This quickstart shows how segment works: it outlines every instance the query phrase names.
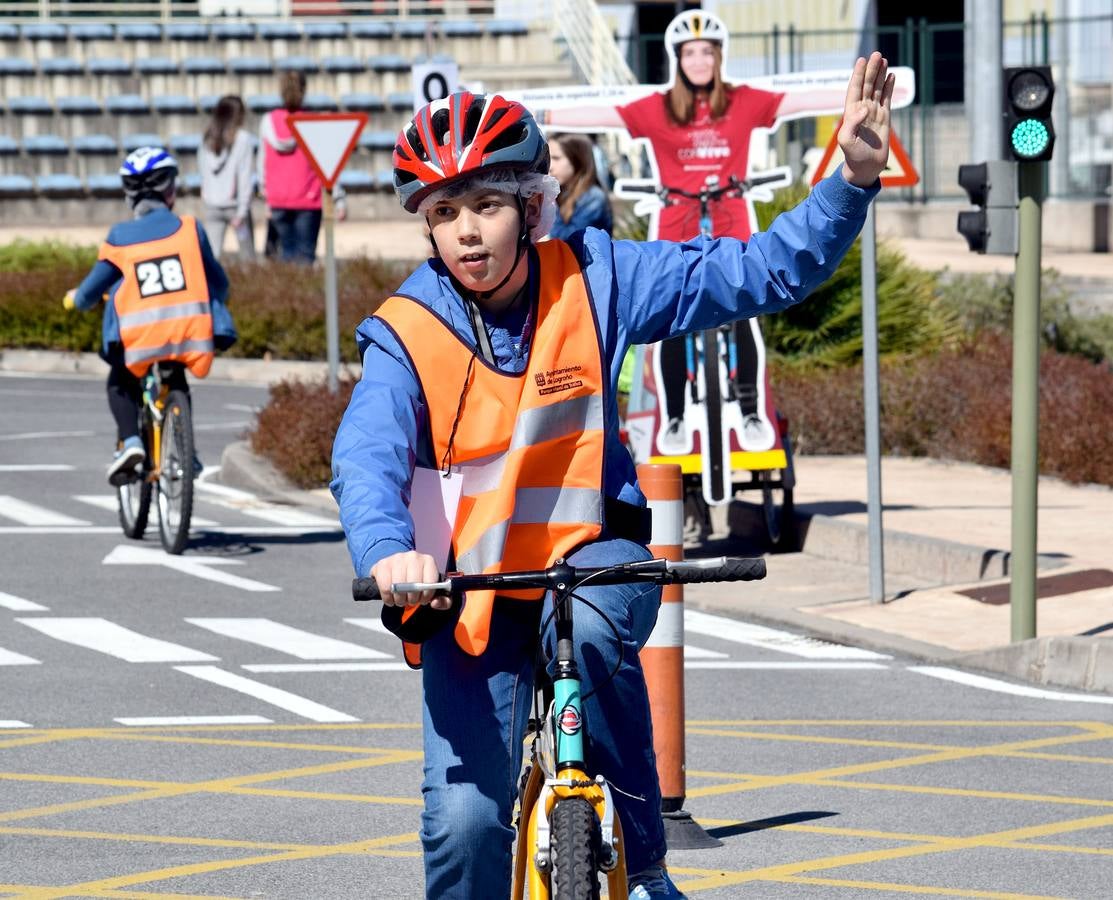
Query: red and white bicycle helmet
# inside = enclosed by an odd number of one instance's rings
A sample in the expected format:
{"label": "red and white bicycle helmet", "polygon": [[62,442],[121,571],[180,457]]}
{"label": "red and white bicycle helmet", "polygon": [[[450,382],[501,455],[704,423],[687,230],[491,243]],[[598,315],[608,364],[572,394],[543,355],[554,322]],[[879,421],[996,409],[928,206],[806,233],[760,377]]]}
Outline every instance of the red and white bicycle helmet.
{"label": "red and white bicycle helmet", "polygon": [[723,58],[726,59],[729,34],[725,24],[719,17],[700,9],[692,9],[679,14],[670,22],[665,31],[664,39],[667,50],[675,58],[681,44],[694,40],[705,40],[720,44]]}
{"label": "red and white bicycle helmet", "polygon": [[393,155],[394,188],[401,204],[408,212],[415,213],[424,198],[436,190],[475,174],[495,169],[514,169],[545,174],[549,170],[548,144],[531,113],[520,102],[508,100],[497,94],[486,95],[460,91],[424,106],[400,132]]}

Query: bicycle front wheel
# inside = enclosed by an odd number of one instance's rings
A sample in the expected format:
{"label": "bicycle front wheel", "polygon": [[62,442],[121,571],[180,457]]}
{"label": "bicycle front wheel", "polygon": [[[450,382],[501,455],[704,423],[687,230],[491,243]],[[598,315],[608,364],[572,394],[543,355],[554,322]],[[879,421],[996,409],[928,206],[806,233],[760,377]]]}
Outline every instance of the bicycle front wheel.
{"label": "bicycle front wheel", "polygon": [[[120,525],[126,537],[136,540],[142,540],[148,521],[152,490],[152,484],[148,477],[148,463],[144,462],[140,469],[140,478],[117,485],[118,517]],[[149,453],[151,442],[150,422],[144,411],[140,416],[140,435],[144,446]]]}
{"label": "bicycle front wheel", "polygon": [[194,440],[189,396],[180,391],[173,391],[167,396],[162,424],[158,482],[158,499],[160,534],[164,549],[170,554],[180,554],[187,544],[192,511],[194,472]]}
{"label": "bicycle front wheel", "polygon": [[583,797],[569,797],[555,803],[551,815],[552,867],[551,880],[551,897],[555,900],[598,900],[600,895],[599,880],[600,835],[598,818],[591,804]]}

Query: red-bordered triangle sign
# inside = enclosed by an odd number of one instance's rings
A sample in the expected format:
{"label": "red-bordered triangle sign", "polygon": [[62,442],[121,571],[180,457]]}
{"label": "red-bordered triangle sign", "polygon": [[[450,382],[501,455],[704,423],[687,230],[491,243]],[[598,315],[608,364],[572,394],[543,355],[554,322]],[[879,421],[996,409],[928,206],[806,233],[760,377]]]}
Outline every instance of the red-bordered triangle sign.
{"label": "red-bordered triangle sign", "polygon": [[[890,130],[890,152],[887,164],[880,176],[882,187],[909,187],[919,183],[919,175],[895,132]],[[835,172],[844,159],[844,155],[838,143],[838,133],[842,123],[841,118],[834,130],[820,162],[811,181],[812,186]]]}
{"label": "red-bordered triangle sign", "polygon": [[368,121],[368,115],[362,112],[340,113],[318,113],[296,112],[288,116],[287,121],[297,143],[305,153],[327,190],[331,191],[352,152],[355,148],[360,134]]}

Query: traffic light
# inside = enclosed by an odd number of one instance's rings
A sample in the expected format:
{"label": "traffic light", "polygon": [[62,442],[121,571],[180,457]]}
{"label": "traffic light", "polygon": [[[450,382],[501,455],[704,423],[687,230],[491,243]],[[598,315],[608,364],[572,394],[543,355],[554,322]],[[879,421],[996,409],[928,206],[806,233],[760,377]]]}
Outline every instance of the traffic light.
{"label": "traffic light", "polygon": [[1046,161],[1051,159],[1055,138],[1052,117],[1054,86],[1050,66],[1029,66],[1005,68],[1003,75],[1004,158],[1020,161]]}
{"label": "traffic light", "polygon": [[1012,255],[1017,254],[1017,164],[1009,161],[990,161],[982,163],[959,165],[958,181],[978,210],[959,212],[957,229],[966,239],[970,250],[981,254]]}

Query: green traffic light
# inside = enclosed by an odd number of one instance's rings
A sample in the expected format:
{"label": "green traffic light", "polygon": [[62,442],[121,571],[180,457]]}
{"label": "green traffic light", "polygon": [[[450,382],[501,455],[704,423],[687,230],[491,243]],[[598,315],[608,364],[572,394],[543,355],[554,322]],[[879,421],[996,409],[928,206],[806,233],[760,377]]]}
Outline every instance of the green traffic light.
{"label": "green traffic light", "polygon": [[1014,126],[1010,136],[1011,145],[1015,153],[1021,157],[1031,159],[1037,157],[1046,150],[1051,138],[1048,128],[1044,123],[1037,119],[1023,119]]}

